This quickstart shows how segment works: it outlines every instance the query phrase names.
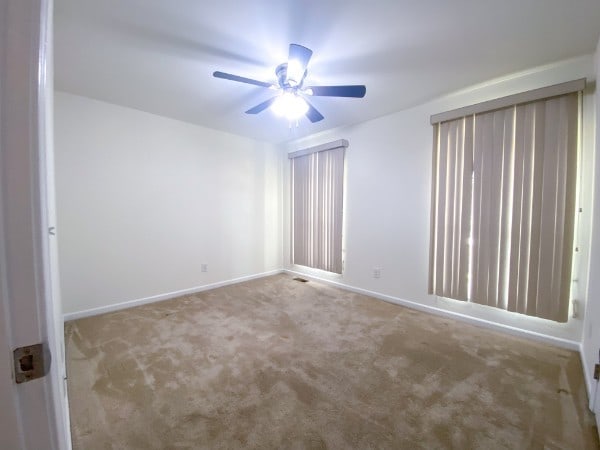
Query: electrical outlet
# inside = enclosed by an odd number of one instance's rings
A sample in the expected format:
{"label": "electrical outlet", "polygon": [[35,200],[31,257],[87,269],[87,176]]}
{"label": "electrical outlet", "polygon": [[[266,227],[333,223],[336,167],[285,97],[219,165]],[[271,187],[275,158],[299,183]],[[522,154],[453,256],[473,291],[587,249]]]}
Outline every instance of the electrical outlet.
{"label": "electrical outlet", "polygon": [[201,263],[201,272],[208,272],[208,264],[203,263],[202,265]]}
{"label": "electrical outlet", "polygon": [[373,277],[377,279],[381,277],[381,268],[377,267],[376,267],[374,268],[373,269]]}

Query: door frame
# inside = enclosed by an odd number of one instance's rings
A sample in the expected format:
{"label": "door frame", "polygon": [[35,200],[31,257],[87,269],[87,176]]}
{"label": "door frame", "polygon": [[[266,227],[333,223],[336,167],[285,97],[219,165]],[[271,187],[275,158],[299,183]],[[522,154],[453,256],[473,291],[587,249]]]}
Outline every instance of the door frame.
{"label": "door frame", "polygon": [[600,382],[596,381],[595,392],[593,397],[590,401],[590,408],[595,415],[595,417],[599,440],[600,438]]}
{"label": "door frame", "polygon": [[[51,253],[49,229],[49,220],[54,220],[53,189],[47,182],[52,180],[52,92],[52,38],[53,0],[0,0],[0,146],[0,341],[4,355],[0,360],[0,447],[20,449],[71,449],[68,419],[68,407],[63,356],[64,341],[59,298],[54,298],[58,292],[58,280],[51,270],[51,262],[56,260]],[[47,376],[21,384],[15,383],[12,352],[16,348],[41,342],[49,351],[53,360]]]}

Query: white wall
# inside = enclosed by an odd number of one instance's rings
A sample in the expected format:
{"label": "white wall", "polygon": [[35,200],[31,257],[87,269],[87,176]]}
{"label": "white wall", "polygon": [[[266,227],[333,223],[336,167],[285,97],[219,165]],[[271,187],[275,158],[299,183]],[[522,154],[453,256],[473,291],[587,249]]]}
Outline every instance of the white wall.
{"label": "white wall", "polygon": [[[198,287],[281,268],[280,229],[280,153],[271,145],[134,110],[57,91],[55,99],[55,137],[58,232],[63,308],[65,313],[73,313]],[[201,273],[201,263],[208,263],[208,272]]]}
{"label": "white wall", "polygon": [[[350,144],[347,153],[345,228],[345,270],[343,275],[333,275],[290,265],[289,246],[289,171],[284,171],[284,264],[289,269],[386,296],[391,300],[408,301],[421,308],[435,308],[439,311],[452,312],[551,337],[555,341],[576,348],[581,337],[582,321],[580,317],[563,324],[533,318],[479,305],[436,298],[427,294],[427,284],[429,243],[432,128],[429,123],[430,115],[486,100],[582,77],[595,78],[593,56],[585,56],[485,83],[430,102],[426,104],[353,126],[336,129],[293,142],[285,146],[288,152],[338,139],[347,139]],[[587,284],[587,238],[590,221],[590,188],[580,198],[585,210],[581,217],[580,256],[583,262],[575,276],[579,282],[574,287],[574,295],[581,303],[581,312],[585,304],[585,288]],[[584,157],[582,178],[585,185],[591,186],[591,158],[593,154],[593,95],[589,88],[584,98]],[[373,278],[373,267],[381,267],[381,279]]]}
{"label": "white wall", "polygon": [[[588,393],[592,393],[596,382],[592,379],[594,364],[599,363],[600,337],[600,175],[600,125],[600,90],[596,90],[596,156],[594,165],[596,175],[594,190],[594,205],[592,242],[591,249],[588,301],[582,339],[582,352],[584,371],[588,388]],[[596,56],[596,73],[600,74],[600,42],[599,40]]]}

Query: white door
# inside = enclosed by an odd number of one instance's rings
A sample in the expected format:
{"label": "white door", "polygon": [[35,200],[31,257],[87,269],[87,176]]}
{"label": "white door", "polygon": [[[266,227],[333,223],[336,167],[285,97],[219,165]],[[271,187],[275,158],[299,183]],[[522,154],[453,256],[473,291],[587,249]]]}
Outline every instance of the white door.
{"label": "white door", "polygon": [[[65,401],[62,324],[59,299],[52,296],[58,294],[57,271],[51,270],[56,244],[49,241],[49,227],[53,226],[54,215],[52,181],[52,44],[52,0],[0,0],[0,347],[3,355],[0,362],[0,449],[70,449],[67,409]],[[44,377],[16,385],[13,367],[13,349],[41,342],[52,356],[49,373]]]}

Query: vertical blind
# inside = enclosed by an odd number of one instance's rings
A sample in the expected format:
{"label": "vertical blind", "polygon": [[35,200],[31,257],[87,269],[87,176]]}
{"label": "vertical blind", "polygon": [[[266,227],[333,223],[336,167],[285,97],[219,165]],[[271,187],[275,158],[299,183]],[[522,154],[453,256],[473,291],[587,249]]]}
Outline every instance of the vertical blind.
{"label": "vertical blind", "polygon": [[334,148],[310,152],[303,151],[291,156],[292,218],[292,263],[296,264],[342,274],[342,244],[344,155],[347,141],[336,141]]}
{"label": "vertical blind", "polygon": [[469,238],[471,222],[471,203],[473,159],[473,117],[441,123],[434,144],[434,178],[433,199],[432,230],[432,247],[430,274],[430,292],[440,296],[462,300],[468,300],[469,264]]}
{"label": "vertical blind", "polygon": [[436,295],[473,302],[561,322],[567,322],[568,314],[574,232],[578,134],[578,93],[572,93],[471,115],[435,124],[429,293]]}

